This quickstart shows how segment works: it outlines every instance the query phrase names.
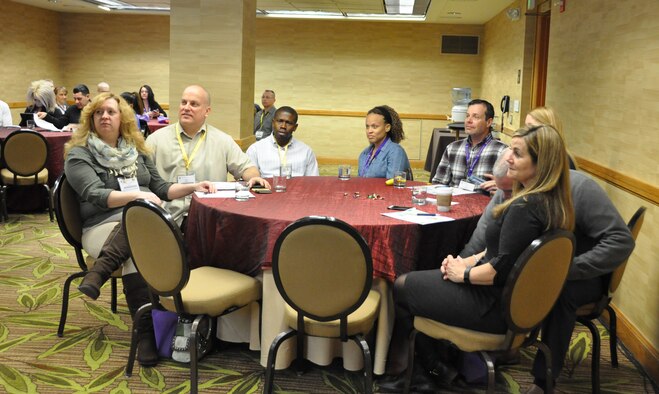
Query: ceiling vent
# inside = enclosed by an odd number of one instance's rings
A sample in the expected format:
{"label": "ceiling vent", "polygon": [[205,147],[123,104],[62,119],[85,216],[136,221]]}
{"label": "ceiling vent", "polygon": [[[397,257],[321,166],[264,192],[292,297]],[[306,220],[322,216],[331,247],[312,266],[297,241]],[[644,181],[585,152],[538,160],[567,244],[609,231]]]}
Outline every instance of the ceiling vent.
{"label": "ceiling vent", "polygon": [[446,35],[442,35],[441,54],[457,54],[478,55],[479,51],[479,36],[468,36]]}

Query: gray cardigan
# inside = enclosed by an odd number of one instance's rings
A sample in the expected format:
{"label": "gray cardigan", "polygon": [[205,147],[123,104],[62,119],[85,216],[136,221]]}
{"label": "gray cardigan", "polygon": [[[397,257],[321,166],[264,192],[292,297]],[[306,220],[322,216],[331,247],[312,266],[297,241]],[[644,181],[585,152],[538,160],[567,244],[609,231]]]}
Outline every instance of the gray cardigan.
{"label": "gray cardigan", "polygon": [[[602,188],[589,177],[578,171],[570,170],[570,178],[571,190],[575,214],[575,221],[576,251],[568,276],[568,280],[577,280],[594,278],[611,272],[628,257],[634,249],[635,243],[626,224]],[[473,234],[468,243],[459,255],[463,257],[467,257],[485,250],[485,231],[489,223],[493,220],[491,209],[504,200],[502,191],[497,191],[481,217]]]}
{"label": "gray cardigan", "polygon": [[[77,194],[80,202],[83,227],[87,228],[98,224],[112,216],[121,212],[122,207],[109,208],[107,202],[109,195],[112,191],[119,191],[120,189],[117,177],[113,175],[95,159],[88,147],[77,146],[70,150],[65,161],[64,170],[69,182]],[[167,193],[172,183],[167,182],[162,179],[151,159],[147,155],[139,154],[137,161],[137,179],[141,190],[155,193],[160,199],[169,201]]]}

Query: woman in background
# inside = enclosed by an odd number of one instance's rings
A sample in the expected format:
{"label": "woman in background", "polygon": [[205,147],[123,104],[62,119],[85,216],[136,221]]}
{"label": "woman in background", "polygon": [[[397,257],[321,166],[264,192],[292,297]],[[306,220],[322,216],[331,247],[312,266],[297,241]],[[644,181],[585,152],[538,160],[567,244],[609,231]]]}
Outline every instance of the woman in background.
{"label": "woman in background", "polygon": [[146,115],[152,118],[157,118],[158,116],[162,116],[167,117],[167,114],[155,100],[153,91],[149,85],[142,85],[138,92],[139,96],[135,108],[135,112],[139,115]]}
{"label": "woman in background", "polygon": [[[32,82],[27,92],[27,98],[28,107],[25,109],[25,113],[32,113],[37,114],[38,118],[53,124],[56,128],[60,129],[65,126],[68,122],[63,113],[58,107],[53,85],[51,81],[45,80],[38,80]],[[23,127],[27,126],[26,120],[22,119],[19,125]]]}
{"label": "woman in background", "polygon": [[67,99],[68,92],[66,88],[67,87],[62,86],[58,87],[55,87],[54,92],[56,96],[57,107],[63,112],[64,114],[68,106],[67,101]]}
{"label": "woman in background", "polygon": [[379,178],[384,178],[389,179],[394,177],[394,173],[398,171],[406,171],[409,175],[410,168],[410,164],[405,151],[398,143],[405,138],[402,123],[397,112],[391,107],[383,105],[375,107],[368,112],[366,118],[366,136],[370,145],[362,151],[359,157],[359,162],[358,175],[362,177]]}
{"label": "woman in background", "polygon": [[[535,126],[543,124],[547,124],[553,126],[557,131],[561,137],[566,142],[565,136],[563,132],[562,123],[555,110],[551,107],[539,106],[528,113],[525,119],[525,126]],[[570,169],[578,170],[576,161],[570,151],[566,149],[568,156]]]}

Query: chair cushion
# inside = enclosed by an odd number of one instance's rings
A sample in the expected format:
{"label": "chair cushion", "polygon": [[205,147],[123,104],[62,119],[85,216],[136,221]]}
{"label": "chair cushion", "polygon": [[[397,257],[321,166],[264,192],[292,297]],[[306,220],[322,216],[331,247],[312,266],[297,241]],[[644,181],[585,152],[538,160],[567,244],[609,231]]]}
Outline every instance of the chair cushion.
{"label": "chair cushion", "polygon": [[[369,332],[373,326],[379,310],[380,300],[380,295],[377,291],[371,290],[367,297],[359,308],[348,316],[347,320],[348,324],[348,335],[364,334]],[[340,320],[335,320],[324,322],[318,321],[305,317],[305,333],[312,336],[334,338],[340,337]],[[286,304],[286,321],[289,327],[296,329],[297,325],[297,312],[290,306]]]}
{"label": "chair cushion", "polygon": [[505,350],[505,343],[506,335],[481,332],[454,326],[447,325],[437,321],[417,316],[414,319],[414,327],[419,331],[435,339],[443,339],[448,340],[465,352]]}
{"label": "chair cushion", "polygon": [[[231,307],[241,307],[261,298],[261,282],[249,276],[234,271],[206,266],[190,270],[190,277],[188,282],[181,292],[185,312],[192,314],[206,314],[212,316],[218,316]],[[160,302],[167,310],[176,311],[173,297],[160,297]]]}
{"label": "chair cushion", "polygon": [[[3,183],[9,185],[30,185],[35,184],[34,176],[27,177],[17,176],[16,183],[14,183],[14,173],[13,173],[7,169],[2,169],[0,172],[2,179]],[[44,168],[44,169],[39,172],[38,176],[38,180],[36,184],[45,184],[48,179],[48,170]]]}

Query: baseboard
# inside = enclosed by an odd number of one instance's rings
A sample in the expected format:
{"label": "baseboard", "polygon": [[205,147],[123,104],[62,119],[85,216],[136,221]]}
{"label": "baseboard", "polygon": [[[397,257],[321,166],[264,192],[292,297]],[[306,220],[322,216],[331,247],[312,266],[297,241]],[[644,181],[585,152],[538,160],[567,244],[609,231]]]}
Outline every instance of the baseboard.
{"label": "baseboard", "polygon": [[[611,306],[615,311],[617,320],[617,335],[619,339],[643,368],[651,379],[657,384],[659,384],[659,352],[653,346],[624,315],[613,303]],[[608,316],[604,313],[603,318],[608,322]]]}

